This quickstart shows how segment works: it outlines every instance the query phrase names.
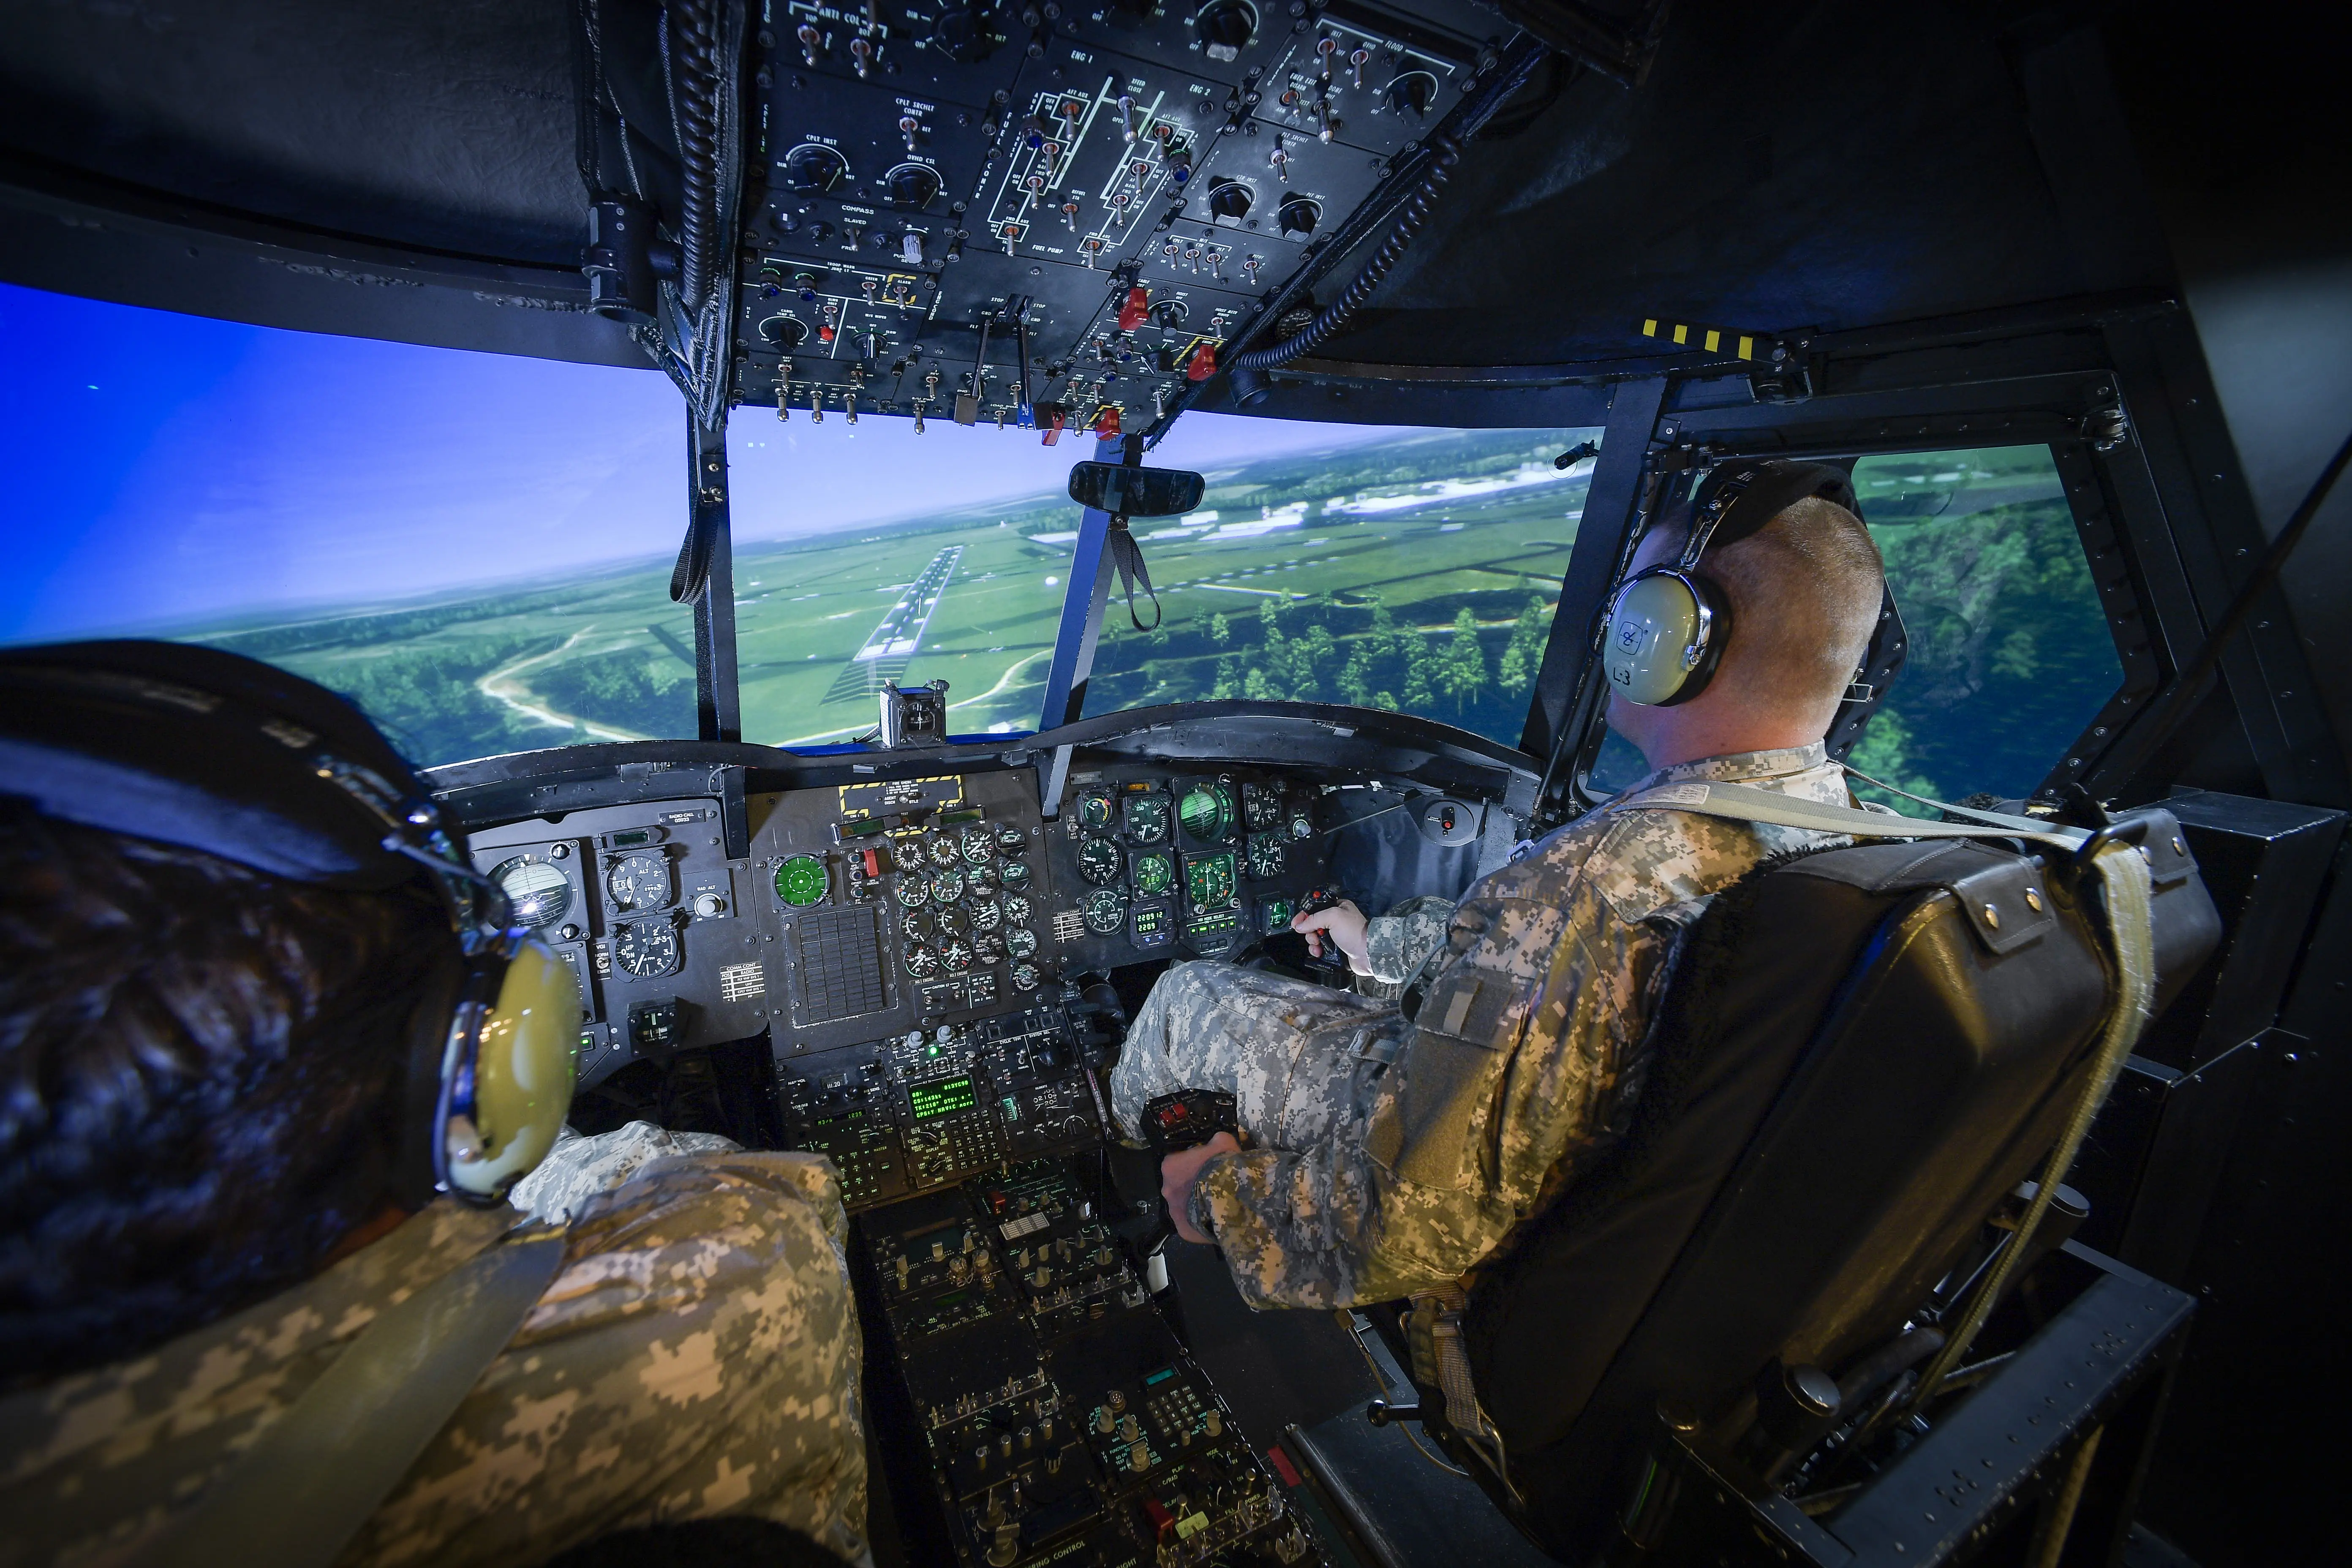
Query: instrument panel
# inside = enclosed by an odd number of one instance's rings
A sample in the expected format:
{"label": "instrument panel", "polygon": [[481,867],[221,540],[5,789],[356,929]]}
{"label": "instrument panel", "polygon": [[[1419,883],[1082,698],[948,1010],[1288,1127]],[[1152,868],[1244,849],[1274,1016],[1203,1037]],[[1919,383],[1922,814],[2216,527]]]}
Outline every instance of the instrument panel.
{"label": "instrument panel", "polygon": [[579,976],[583,1001],[582,1081],[590,1085],[635,1056],[767,1036],[780,1063],[858,1047],[856,1068],[904,1069],[891,1045],[919,1037],[963,1058],[987,1057],[1008,1025],[1066,1006],[1065,980],[1155,958],[1225,956],[1286,924],[1297,910],[1330,899],[1328,786],[1261,770],[1118,765],[1076,773],[1057,820],[1044,820],[1031,769],[868,780],[745,796],[748,854],[727,858],[718,801],[699,798],[600,806],[475,832],[474,859]]}

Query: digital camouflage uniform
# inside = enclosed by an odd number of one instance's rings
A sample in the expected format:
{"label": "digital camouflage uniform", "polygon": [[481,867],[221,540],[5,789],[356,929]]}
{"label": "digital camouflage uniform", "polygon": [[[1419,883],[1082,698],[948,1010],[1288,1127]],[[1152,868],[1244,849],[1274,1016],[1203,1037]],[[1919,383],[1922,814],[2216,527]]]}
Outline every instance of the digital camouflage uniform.
{"label": "digital camouflage uniform", "polygon": [[[616,1188],[580,1200],[561,1268],[510,1343],[337,1560],[341,1563],[521,1566],[614,1529],[714,1515],[751,1515],[792,1526],[851,1561],[866,1563],[866,1476],[857,1388],[862,1349],[843,1255],[846,1224],[832,1164],[813,1155],[730,1152],[658,1160]],[[106,1565],[133,1563],[384,1308],[442,1277],[490,1246],[517,1221],[512,1208],[481,1211],[445,1198],[302,1286],[134,1358],[16,1394],[0,1406],[0,1564]],[[569,1141],[570,1158],[608,1161],[659,1129]]]}
{"label": "digital camouflage uniform", "polygon": [[[1517,860],[1480,879],[1440,922],[1424,899],[1370,923],[1372,979],[1401,990],[1417,978],[1422,1001],[1409,1024],[1392,1004],[1219,963],[1190,963],[1169,970],[1139,1012],[1112,1079],[1115,1114],[1130,1136],[1149,1099],[1186,1086],[1234,1092],[1247,1150],[1210,1159],[1195,1185],[1190,1217],[1219,1243],[1244,1297],[1254,1304],[1328,1307],[1390,1300],[1458,1279],[1563,1182],[1637,1092],[1647,1027],[1678,941],[1717,892],[1774,852],[1843,842],[1820,834],[1666,810],[1617,811],[1604,805],[1549,837]],[[1841,771],[1818,745],[1715,758],[1660,770],[1624,793],[1686,780],[1735,781],[1833,804],[1850,803]]]}

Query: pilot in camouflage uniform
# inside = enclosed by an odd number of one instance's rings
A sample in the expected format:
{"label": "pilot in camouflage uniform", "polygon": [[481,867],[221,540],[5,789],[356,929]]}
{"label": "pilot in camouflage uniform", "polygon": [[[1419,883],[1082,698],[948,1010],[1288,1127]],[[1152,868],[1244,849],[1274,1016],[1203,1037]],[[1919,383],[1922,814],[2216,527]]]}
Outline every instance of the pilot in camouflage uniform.
{"label": "pilot in camouflage uniform", "polygon": [[[813,1154],[740,1152],[725,1141],[635,1125],[600,1138],[566,1140],[540,1169],[541,1212],[572,1211],[563,1265],[512,1341],[337,1560],[339,1564],[529,1564],[612,1530],[724,1514],[787,1524],[853,1563],[868,1563],[863,1419],[856,1402],[862,1348],[843,1258],[846,1223],[832,1163]],[[482,1252],[517,1222],[515,1209],[477,1209],[444,1198],[304,1284],[135,1357],[14,1394],[0,1405],[0,1563],[88,1568],[136,1562],[377,1314]]]}
{"label": "pilot in camouflage uniform", "polygon": [[[1391,1300],[1454,1284],[1569,1179],[1639,1091],[1647,1028],[1678,942],[1714,894],[1776,852],[1843,844],[1843,838],[1664,809],[1623,811],[1602,805],[1475,883],[1457,905],[1423,898],[1369,924],[1371,977],[1385,988],[1419,984],[1422,999],[1410,1023],[1394,1004],[1212,961],[1171,967],[1139,1010],[1112,1078],[1115,1115],[1131,1137],[1148,1100],[1186,1087],[1234,1092],[1246,1149],[1209,1159],[1194,1184],[1189,1218],[1221,1247],[1242,1294],[1255,1306],[1333,1307]],[[1836,805],[1851,804],[1841,770],[1820,744],[1699,760],[1651,773],[1624,795],[1682,780],[1734,781]]]}

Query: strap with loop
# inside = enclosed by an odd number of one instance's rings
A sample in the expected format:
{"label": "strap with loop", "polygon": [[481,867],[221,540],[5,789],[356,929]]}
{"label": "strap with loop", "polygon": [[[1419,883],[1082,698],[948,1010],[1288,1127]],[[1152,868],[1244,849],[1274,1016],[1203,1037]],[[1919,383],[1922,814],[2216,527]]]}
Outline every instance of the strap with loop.
{"label": "strap with loop", "polygon": [[1690,782],[1662,785],[1609,803],[1608,810],[1677,809],[1728,819],[1849,837],[1927,839],[1948,838],[2025,837],[2074,853],[2092,837],[2087,831],[2042,820],[1957,807],[1943,808],[1978,820],[1974,823],[1934,822],[1820,802],[1738,784]]}
{"label": "strap with loop", "polygon": [[[1108,557],[1122,581],[1131,623],[1139,631],[1157,630],[1164,614],[1150,581],[1139,546],[1131,534],[1127,515],[1122,513],[1110,517],[1105,544]],[[1138,581],[1155,609],[1155,620],[1148,626],[1141,623],[1134,606]]]}
{"label": "strap with loop", "polygon": [[328,1568],[409,1468],[509,1342],[554,1278],[566,1250],[562,1231],[531,1224],[381,1313],[207,1491],[188,1517],[141,1559],[144,1568],[208,1568],[226,1562],[268,1564],[271,1568]]}

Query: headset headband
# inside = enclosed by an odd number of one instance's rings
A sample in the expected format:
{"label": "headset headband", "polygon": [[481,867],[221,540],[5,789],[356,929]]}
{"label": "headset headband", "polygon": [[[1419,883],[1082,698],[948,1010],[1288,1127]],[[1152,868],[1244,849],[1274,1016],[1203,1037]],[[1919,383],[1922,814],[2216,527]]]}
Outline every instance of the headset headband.
{"label": "headset headband", "polygon": [[502,894],[478,873],[443,831],[439,811],[415,773],[355,707],[325,689],[265,664],[215,649],[151,641],[119,640],[56,645],[0,652],[0,792],[25,798],[52,817],[199,850],[288,880],[362,890],[384,890],[428,869],[450,905],[453,924],[468,951],[500,939],[509,922]]}
{"label": "headset headband", "polygon": [[1693,571],[1706,548],[1728,546],[1755,534],[1788,506],[1806,498],[1821,497],[1853,512],[1858,507],[1849,474],[1831,465],[1790,460],[1745,458],[1717,465],[1703,479],[1694,499],[1693,521],[1677,566],[1682,572]]}

